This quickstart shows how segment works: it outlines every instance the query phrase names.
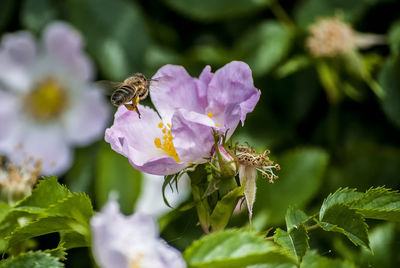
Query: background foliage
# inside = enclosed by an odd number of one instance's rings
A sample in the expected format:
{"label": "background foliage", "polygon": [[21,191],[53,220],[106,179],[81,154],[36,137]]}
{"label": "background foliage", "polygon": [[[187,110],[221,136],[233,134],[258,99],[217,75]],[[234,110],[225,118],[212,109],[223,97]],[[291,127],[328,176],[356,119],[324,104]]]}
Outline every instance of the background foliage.
{"label": "background foliage", "polygon": [[[98,79],[121,80],[133,72],[141,72],[150,77],[164,64],[182,64],[192,76],[197,76],[204,65],[211,65],[214,70],[233,60],[243,60],[252,67],[256,87],[262,91],[261,99],[254,112],[247,117],[245,128],[238,130],[233,139],[248,142],[261,150],[268,148],[282,168],[277,182],[272,186],[260,178],[254,211],[254,229],[261,231],[268,227],[284,227],[286,209],[293,204],[305,211],[317,212],[326,196],[341,187],[352,187],[364,192],[371,187],[384,186],[394,189],[400,188],[400,29],[399,2],[394,0],[377,1],[373,0],[325,0],[282,1],[270,0],[163,0],[145,1],[123,0],[26,0],[22,1],[4,0],[0,2],[0,32],[4,33],[27,29],[38,35],[47,24],[55,20],[68,21],[82,33],[88,52],[98,67]],[[354,77],[338,79],[335,83],[340,90],[346,81],[355,85],[358,93],[356,99],[343,94],[338,102],[329,101],[317,61],[311,60],[305,47],[308,26],[320,17],[334,15],[338,12],[358,31],[386,35],[387,44],[360,51],[363,59],[374,58],[374,67],[368,72],[385,91],[386,97],[380,98],[370,90],[370,84],[354,81]],[[83,191],[90,196],[97,210],[103,205],[111,188],[119,191],[122,210],[131,214],[139,195],[142,175],[131,167],[126,159],[111,151],[108,144],[99,141],[93,145],[75,150],[75,164],[61,180],[74,191]],[[344,259],[361,266],[368,265],[375,267],[395,267],[400,261],[396,253],[399,248],[399,225],[371,220],[369,224],[372,255],[365,248],[356,247],[343,236],[327,236],[323,231],[315,231],[310,245],[311,249],[318,249],[319,255]],[[172,245],[183,251],[201,235],[193,209],[178,213],[173,211],[160,219],[163,229],[162,236]],[[87,267],[89,262],[87,249],[72,249],[66,267]],[[230,223],[230,227],[240,226],[248,221],[246,213],[240,213]],[[311,250],[303,261],[311,264],[319,256]],[[39,248],[46,248],[52,237],[44,236],[39,242]],[[236,236],[234,231],[220,236]],[[341,62],[341,68],[347,68],[349,63]],[[35,258],[34,254],[28,254],[23,258]],[[46,255],[46,261],[52,262],[51,255]],[[252,236],[243,232],[242,236]],[[227,238],[216,237],[222,241]],[[145,105],[151,105],[148,99]]]}

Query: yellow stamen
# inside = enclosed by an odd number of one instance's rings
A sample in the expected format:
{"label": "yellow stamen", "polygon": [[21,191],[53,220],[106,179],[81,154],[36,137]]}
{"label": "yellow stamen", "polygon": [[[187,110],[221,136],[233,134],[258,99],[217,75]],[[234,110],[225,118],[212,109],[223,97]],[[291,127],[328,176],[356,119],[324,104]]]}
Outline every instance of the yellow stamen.
{"label": "yellow stamen", "polygon": [[172,134],[170,128],[170,123],[169,125],[168,123],[166,128],[163,123],[159,123],[158,126],[161,130],[161,132],[165,135],[162,135],[162,141],[159,137],[155,138],[154,143],[157,148],[162,149],[165,153],[166,151],[167,155],[171,157],[178,162],[180,162],[180,160],[177,154],[173,144],[173,139]]}
{"label": "yellow stamen", "polygon": [[212,118],[213,116],[212,112],[210,112],[207,114],[209,118]]}
{"label": "yellow stamen", "polygon": [[67,104],[67,97],[64,90],[61,86],[59,82],[53,78],[46,78],[36,84],[31,92],[26,95],[25,100],[25,104],[29,111],[37,120],[41,121],[45,121],[53,118],[59,115],[66,106]]}

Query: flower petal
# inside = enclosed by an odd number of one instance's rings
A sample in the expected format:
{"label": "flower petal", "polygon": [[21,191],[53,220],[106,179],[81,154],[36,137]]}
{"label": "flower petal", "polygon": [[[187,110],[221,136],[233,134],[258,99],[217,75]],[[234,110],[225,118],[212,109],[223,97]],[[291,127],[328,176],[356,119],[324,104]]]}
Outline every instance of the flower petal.
{"label": "flower petal", "polygon": [[36,57],[36,47],[34,38],[29,32],[21,32],[13,34],[7,34],[3,37],[0,50],[0,81],[7,86],[9,90],[14,90],[18,92],[25,92],[29,89],[31,82],[31,78],[30,71],[33,66],[33,62]]}
{"label": "flower petal", "polygon": [[217,70],[209,84],[207,96],[208,96],[208,105],[207,110],[212,112],[217,122],[224,122],[224,128],[228,129],[236,128],[236,124],[241,120],[243,125],[247,113],[253,110],[260,96],[260,91],[255,88],[253,84],[252,74],[248,65],[242,62],[234,61]]}
{"label": "flower petal", "polygon": [[195,82],[197,82],[197,90],[199,101],[202,107],[205,109],[207,105],[207,91],[209,82],[212,80],[214,74],[212,73],[211,72],[211,67],[207,65],[203,70],[200,75],[199,79]]}
{"label": "flower petal", "polygon": [[67,24],[62,22],[56,22],[47,27],[45,30],[43,39],[46,50],[49,54],[63,61],[64,65],[66,65],[74,71],[74,73],[83,79],[88,80],[93,78],[94,73],[94,69],[91,62],[88,57],[84,54],[82,50],[83,44],[81,36],[77,31]]}
{"label": "flower petal", "polygon": [[166,65],[161,67],[153,77],[155,81],[151,83],[150,92],[151,100],[162,118],[164,122],[170,123],[172,119],[173,114],[176,109],[182,108],[196,112],[203,113],[204,111],[203,107],[202,107],[197,94],[197,81],[189,75],[183,67],[172,65]]}
{"label": "flower petal", "polygon": [[21,130],[21,121],[16,112],[18,109],[18,101],[16,96],[7,92],[0,90],[0,154],[6,154],[11,152],[15,150],[15,146],[17,145],[18,141],[19,134]]}
{"label": "flower petal", "polygon": [[167,175],[175,173],[186,167],[184,163],[178,163],[164,151],[155,146],[155,139],[162,136],[161,129],[157,126],[161,121],[156,112],[150,108],[138,104],[139,111],[141,112],[141,120],[135,112],[127,110],[124,106],[120,106],[115,116],[115,120],[113,126],[106,130],[105,137],[106,142],[109,142],[113,150],[123,155],[128,158],[132,166],[141,171],[156,175]]}
{"label": "flower petal", "polygon": [[173,142],[178,155],[183,162],[190,163],[203,163],[207,161],[206,158],[211,157],[211,149],[214,143],[212,129],[215,125],[214,121],[208,117],[208,116],[191,111],[180,109],[174,115],[172,122],[172,128]]}
{"label": "flower petal", "polygon": [[9,156],[14,163],[23,163],[30,157],[42,160],[42,169],[41,174],[46,176],[55,175],[59,175],[65,172],[71,165],[73,156],[71,150],[68,145],[63,134],[63,130],[57,125],[53,125],[51,126],[30,126],[25,133],[21,134],[19,142],[22,146],[21,150],[17,150],[12,153]]}
{"label": "flower petal", "polygon": [[79,98],[75,98],[70,105],[70,109],[66,113],[63,118],[65,129],[65,134],[69,142],[79,145],[85,145],[100,137],[104,131],[109,120],[109,107],[100,91],[96,88],[80,88]]}

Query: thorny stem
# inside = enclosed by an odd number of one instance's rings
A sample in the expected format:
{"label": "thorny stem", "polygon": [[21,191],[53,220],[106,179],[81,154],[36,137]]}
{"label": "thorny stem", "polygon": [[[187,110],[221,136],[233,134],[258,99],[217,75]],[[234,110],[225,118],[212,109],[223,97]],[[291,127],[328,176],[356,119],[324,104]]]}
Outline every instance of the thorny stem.
{"label": "thorny stem", "polygon": [[[306,227],[306,230],[309,231],[314,230],[319,228],[321,226],[318,224],[314,224],[314,225]],[[275,237],[274,236],[270,236],[263,239],[267,241],[274,240]]]}
{"label": "thorny stem", "polygon": [[289,29],[289,30],[294,31],[294,30],[296,26],[295,25],[289,16],[279,3],[279,0],[275,0],[271,2],[270,9],[275,16],[278,20],[279,21]]}

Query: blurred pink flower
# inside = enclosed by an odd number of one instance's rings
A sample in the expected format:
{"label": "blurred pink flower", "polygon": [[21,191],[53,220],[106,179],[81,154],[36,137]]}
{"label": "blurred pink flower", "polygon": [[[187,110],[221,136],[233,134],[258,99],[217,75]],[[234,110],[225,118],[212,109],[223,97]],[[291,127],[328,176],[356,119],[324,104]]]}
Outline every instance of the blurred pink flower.
{"label": "blurred pink flower", "polygon": [[253,110],[260,97],[260,91],[254,87],[251,71],[248,65],[242,62],[231,62],[220,69],[214,74],[210,72],[210,67],[206,66],[198,79],[190,76],[183,67],[171,65],[162,66],[152,78],[156,82],[151,85],[150,91],[151,99],[157,111],[142,106],[138,107],[142,114],[141,120],[136,114],[129,111],[124,107],[119,107],[112,127],[106,130],[105,140],[111,144],[112,149],[128,158],[133,167],[144,172],[157,175],[168,175],[176,173],[188,166],[208,161],[214,141],[212,129],[222,133],[228,130],[227,139],[231,136],[240,121],[244,123],[247,114]]}
{"label": "blurred pink flower", "polygon": [[108,119],[109,109],[101,93],[91,82],[93,78],[94,69],[91,62],[84,53],[81,35],[70,26],[64,23],[58,22],[50,25],[45,29],[42,41],[38,44],[34,37],[28,32],[21,32],[5,35],[2,40],[0,50],[0,154],[4,154],[17,163],[24,162],[28,156],[42,159],[42,175],[59,175],[69,168],[73,159],[71,146],[88,144],[99,137],[105,129]]}
{"label": "blurred pink flower", "polygon": [[174,248],[170,247],[166,242],[159,237],[159,232],[156,223],[151,217],[141,213],[136,213],[127,217],[119,212],[119,205],[115,199],[111,199],[106,205],[101,212],[93,217],[91,221],[92,239],[92,248],[94,257],[99,266],[103,268],[147,267],[162,268],[172,267],[177,268],[187,267],[180,252]]}

